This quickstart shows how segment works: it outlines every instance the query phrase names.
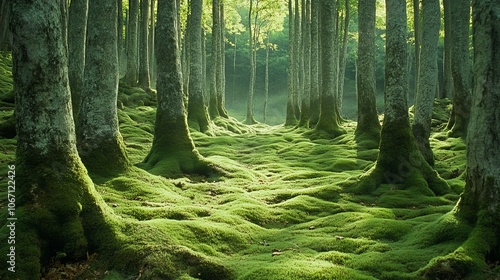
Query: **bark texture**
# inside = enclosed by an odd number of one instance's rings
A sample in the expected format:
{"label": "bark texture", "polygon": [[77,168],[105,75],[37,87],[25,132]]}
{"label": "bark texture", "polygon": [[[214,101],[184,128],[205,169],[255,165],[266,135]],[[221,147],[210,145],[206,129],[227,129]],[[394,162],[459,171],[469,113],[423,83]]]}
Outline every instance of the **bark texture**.
{"label": "bark texture", "polygon": [[289,10],[288,17],[289,21],[288,53],[287,91],[288,95],[287,99],[286,116],[285,125],[288,126],[294,125],[298,122],[295,115],[295,111],[294,102],[295,104],[294,85],[295,82],[294,77],[294,56],[293,58],[294,53],[293,46],[294,48],[293,41],[294,36],[293,15],[293,8],[292,1],[288,0],[288,12]]}
{"label": "bark texture", "polygon": [[116,27],[117,21],[117,8],[115,0],[104,0],[100,1],[90,1],[89,6],[89,23],[87,33],[87,43],[83,93],[81,106],[76,123],[77,135],[77,143],[80,156],[88,170],[97,174],[114,174],[127,170],[129,164],[122,137],[119,131],[117,112],[118,76],[119,76]]}
{"label": "bark texture", "polygon": [[443,86],[441,98],[453,98],[453,80],[451,72],[451,51],[452,47],[451,32],[452,25],[451,20],[450,8],[451,0],[443,0],[444,27],[444,39],[443,62]]}
{"label": "bark texture", "polygon": [[188,118],[198,131],[205,132],[209,129],[209,122],[210,122],[207,109],[205,105],[203,90],[204,86],[203,82],[204,78],[202,63],[202,40],[201,36],[202,20],[202,10],[203,0],[191,0],[191,12],[189,16],[190,25],[188,30],[189,42],[189,84],[188,89],[189,93],[188,110]]}
{"label": "bark texture", "polygon": [[140,15],[141,13],[140,22],[140,50],[139,54],[140,58],[139,77],[139,86],[148,90],[150,86],[150,80],[149,51],[150,53],[149,44],[149,32],[150,4],[150,0],[140,0]]}
{"label": "bark texture", "polygon": [[319,51],[319,0],[311,0],[311,64],[311,88],[310,97],[311,95],[310,106],[311,109],[310,114],[310,125],[312,126],[316,125],[319,119],[320,97],[320,73],[319,64],[320,60]]}
{"label": "bark texture", "polygon": [[378,117],[376,106],[376,91],[375,68],[375,31],[376,9],[376,0],[358,0],[358,50],[357,73],[357,82],[358,122],[355,134],[358,141],[371,140],[370,148],[377,146],[380,138],[380,124]]}
{"label": "bark texture", "polygon": [[304,127],[309,127],[310,115],[311,110],[310,106],[311,96],[311,56],[311,46],[310,23],[310,0],[302,0],[302,50],[301,54],[303,73],[303,86],[301,108],[301,112],[300,117],[299,126]]}
{"label": "bark texture", "polygon": [[[247,124],[253,124],[257,123],[254,117],[254,106],[253,102],[254,96],[254,90],[256,77],[255,52],[254,46],[255,40],[255,34],[256,30],[251,26],[255,23],[252,22],[253,10],[253,0],[250,0],[250,7],[248,15],[248,20],[249,28],[248,26],[249,36],[249,47],[250,69],[250,76],[249,91],[247,101],[247,111],[246,118],[244,122]],[[255,22],[258,17],[258,11],[255,17]]]}
{"label": "bark texture", "polygon": [[438,71],[437,64],[437,52],[441,19],[440,14],[440,9],[439,0],[422,0],[422,15],[423,29],[421,41],[420,52],[418,79],[415,101],[415,105],[414,120],[412,126],[412,131],[420,151],[425,159],[431,166],[434,165],[434,156],[430,146],[429,138],[431,130],[432,112],[437,84]]}
{"label": "bark texture", "polygon": [[209,108],[209,113],[211,118],[215,118],[220,115],[219,111],[218,100],[218,90],[220,89],[217,82],[220,82],[220,78],[218,78],[220,63],[219,59],[220,43],[220,36],[219,27],[220,23],[219,2],[218,0],[212,0],[212,22],[213,20],[212,29],[212,48],[210,76],[210,85]]}
{"label": "bark texture", "polygon": [[87,28],[88,4],[88,0],[72,0],[69,9],[68,36],[68,52],[69,58],[68,63],[69,84],[70,82],[73,115],[76,120],[80,104],[83,87],[83,77],[85,61],[86,32]]}
{"label": "bark texture", "polygon": [[129,0],[129,8],[127,28],[127,70],[125,80],[128,84],[132,86],[136,86],[138,82],[138,30],[139,8],[139,0]]}

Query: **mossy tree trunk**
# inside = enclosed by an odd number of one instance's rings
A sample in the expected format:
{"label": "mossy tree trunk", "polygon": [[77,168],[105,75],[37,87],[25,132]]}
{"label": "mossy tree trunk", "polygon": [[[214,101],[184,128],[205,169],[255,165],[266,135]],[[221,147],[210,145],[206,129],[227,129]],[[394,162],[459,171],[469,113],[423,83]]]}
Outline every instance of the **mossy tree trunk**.
{"label": "mossy tree trunk", "polygon": [[451,19],[450,10],[451,0],[443,0],[444,29],[444,38],[443,61],[443,86],[442,91],[441,98],[452,98],[453,94],[453,80],[451,70],[451,51],[452,47],[451,32]]}
{"label": "mossy tree trunk", "polygon": [[155,57],[155,43],[154,39],[155,25],[155,14],[156,0],[151,0],[150,11],[150,15],[149,34],[148,32],[149,37],[148,41],[149,43],[149,72],[150,82],[152,86],[153,87],[154,87],[156,79],[156,77],[155,73],[156,69],[155,64],[156,66]]}
{"label": "mossy tree trunk", "polygon": [[300,101],[302,88],[303,89],[300,76],[301,76],[300,67],[301,54],[300,51],[300,38],[301,34],[300,25],[300,13],[299,0],[295,0],[295,7],[293,17],[294,30],[293,35],[294,35],[293,40],[293,69],[294,81],[293,86],[294,84],[294,111],[296,119],[300,121]]}
{"label": "mossy tree trunk", "polygon": [[88,4],[88,0],[72,0],[69,9],[68,32],[68,53],[69,57],[68,62],[68,70],[72,104],[74,119],[77,116],[80,104],[83,87],[83,77],[85,61],[86,30],[87,28]]}
{"label": "mossy tree trunk", "polygon": [[449,187],[423,158],[418,148],[411,132],[407,103],[408,82],[407,53],[407,44],[406,39],[407,31],[406,0],[386,0],[386,49],[385,82],[385,109],[384,120],[381,132],[380,150],[375,167],[366,175],[362,177],[357,192],[368,193],[376,189],[382,183],[397,184],[404,188],[412,188],[425,195],[442,195],[449,191]]}
{"label": "mossy tree trunk", "polygon": [[451,276],[457,279],[466,279],[468,273],[477,273],[485,272],[485,278],[494,277],[495,273],[489,273],[493,263],[497,263],[500,258],[499,238],[500,228],[500,163],[498,159],[500,155],[500,134],[498,102],[500,98],[500,54],[497,49],[500,42],[500,3],[495,0],[473,0],[472,10],[473,14],[474,80],[471,115],[468,133],[466,182],[465,189],[454,211],[457,215],[474,226],[467,239],[458,249],[446,256],[434,258],[423,271],[424,276],[430,279],[444,279]]}
{"label": "mossy tree trunk", "polygon": [[125,146],[119,128],[117,113],[117,102],[119,71],[118,64],[117,39],[117,8],[115,0],[104,0],[100,1],[89,1],[89,22],[87,33],[86,63],[84,74],[84,86],[81,106],[76,123],[77,139],[77,144],[80,156],[88,170],[94,173],[104,175],[114,174],[127,170],[130,163],[125,152]]}
{"label": "mossy tree trunk", "polygon": [[437,68],[437,52],[441,19],[440,14],[440,9],[439,0],[422,0],[422,15],[423,29],[421,41],[418,74],[418,81],[416,90],[414,120],[412,126],[412,131],[418,147],[424,158],[432,167],[434,164],[434,156],[430,146],[429,138],[431,130],[432,112],[437,84],[438,69]]}
{"label": "mossy tree trunk", "polygon": [[118,13],[117,22],[117,32],[118,40],[117,38],[118,50],[118,55],[119,69],[121,70],[122,61],[124,57],[124,53],[123,34],[123,1],[120,0],[116,0],[117,9]]}
{"label": "mossy tree trunk", "polygon": [[424,0],[413,0],[413,14],[414,36],[414,69],[415,73],[414,80],[415,78],[414,85],[414,95],[417,96],[417,92],[419,84],[419,78],[421,63],[420,61],[421,57],[421,38],[423,33],[420,31],[421,27],[420,14],[420,2]]}
{"label": "mossy tree trunk", "polygon": [[301,54],[303,73],[303,83],[304,83],[303,87],[301,107],[301,111],[299,125],[301,127],[309,127],[310,115],[311,110],[310,106],[311,96],[311,61],[311,46],[310,23],[310,9],[311,5],[310,0],[302,0],[302,50]]}
{"label": "mossy tree trunk", "polygon": [[220,14],[219,19],[220,24],[219,25],[219,45],[217,54],[219,63],[218,68],[218,73],[217,77],[219,78],[217,96],[218,102],[218,110],[221,117],[228,118],[228,113],[225,107],[225,90],[226,84],[225,61],[225,15],[224,2],[220,0],[219,5],[220,5],[219,10]]}
{"label": "mossy tree trunk", "polygon": [[[58,1],[38,1],[19,0],[12,2],[12,13],[11,24],[13,35],[13,75],[16,100],[17,145],[16,156],[16,220],[16,279],[40,279],[41,268],[58,253],[64,253],[67,261],[86,257],[92,239],[85,236],[88,232],[82,221],[97,209],[96,191],[78,155],[75,138],[75,129],[72,113],[68,75],[67,53],[62,38],[61,10]],[[92,216],[93,222],[99,224],[98,216]]]}
{"label": "mossy tree trunk", "polygon": [[[253,0],[250,0],[250,4],[248,16],[249,46],[250,70],[250,74],[249,91],[247,101],[247,109],[246,118],[244,122],[247,124],[253,124],[257,123],[254,117],[254,106],[253,102],[254,96],[254,90],[256,77],[255,46],[256,29],[251,26],[255,23],[257,26],[258,12],[254,12],[253,11]],[[255,19],[253,24],[252,19],[253,13],[255,13]]]}
{"label": "mossy tree trunk", "polygon": [[311,0],[311,26],[310,30],[311,34],[311,88],[310,97],[311,95],[310,104],[310,125],[312,126],[316,125],[319,119],[320,97],[320,74],[319,63],[320,59],[319,52],[319,0]]}
{"label": "mossy tree trunk", "polygon": [[342,106],[344,91],[344,84],[346,67],[347,59],[347,46],[348,34],[350,18],[350,0],[345,0],[345,12],[343,20],[342,37],[342,44],[339,49],[339,59],[338,82],[338,88],[337,92],[338,98],[338,110],[340,119],[342,120]]}
{"label": "mossy tree trunk", "polygon": [[358,141],[369,140],[373,143],[369,148],[377,147],[380,139],[380,125],[377,112],[376,103],[375,57],[375,32],[376,10],[376,0],[358,0],[358,54],[357,67],[358,121],[355,134]]}
{"label": "mossy tree trunk", "polygon": [[187,31],[187,35],[189,38],[189,82],[188,89],[189,93],[188,110],[188,118],[192,124],[196,125],[198,130],[205,133],[209,128],[209,124],[210,120],[208,114],[205,104],[203,91],[204,87],[204,77],[202,63],[202,40],[201,36],[202,20],[202,12],[203,0],[191,0],[189,19],[189,28]]}
{"label": "mossy tree trunk", "polygon": [[127,29],[127,70],[125,78],[125,82],[132,86],[136,86],[138,82],[138,29],[139,7],[139,0],[129,0],[128,18]]}
{"label": "mossy tree trunk", "polygon": [[178,31],[176,5],[176,1],[158,1],[158,17],[156,33],[156,42],[162,48],[157,48],[156,56],[158,62],[157,85],[158,101],[155,128],[155,133],[152,147],[143,164],[144,168],[155,174],[167,177],[181,176],[186,173],[199,173],[208,175],[213,170],[201,157],[195,147],[190,135],[187,122],[183,91],[178,39]]}
{"label": "mossy tree trunk", "polygon": [[150,4],[150,0],[140,0],[140,37],[140,44],[139,53],[140,58],[139,61],[140,66],[139,69],[139,86],[149,91],[150,85],[150,76],[149,69],[150,71],[149,60],[149,34]]}
{"label": "mossy tree trunk", "polygon": [[467,132],[467,128],[470,115],[471,99],[471,82],[470,75],[471,73],[469,53],[469,36],[470,14],[470,0],[456,0],[450,7],[451,21],[452,25],[451,32],[452,37],[451,66],[453,79],[454,93],[452,114],[447,127],[450,129],[450,136],[458,137],[460,136],[465,137]]}
{"label": "mossy tree trunk", "polygon": [[293,40],[294,36],[293,13],[293,7],[292,0],[288,0],[288,20],[289,25],[288,50],[288,56],[287,89],[287,99],[286,116],[285,125],[287,126],[296,125],[297,121],[295,113],[295,108],[294,106],[295,102],[294,97],[295,99],[294,90],[295,86],[294,73],[294,53],[293,46],[294,48]]}
{"label": "mossy tree trunk", "polygon": [[337,102],[337,78],[338,58],[335,54],[336,43],[336,6],[332,1],[326,0],[320,0],[320,29],[321,73],[322,76],[321,81],[321,103],[319,120],[315,128],[318,131],[325,132],[328,136],[334,138],[346,132],[339,127],[339,118]]}
{"label": "mossy tree trunk", "polygon": [[218,100],[218,90],[220,90],[217,82],[221,79],[217,77],[219,73],[219,65],[220,63],[219,58],[220,36],[219,27],[220,23],[219,0],[213,0],[212,3],[212,53],[211,58],[210,81],[209,109],[209,114],[211,118],[215,118],[220,115],[219,111]]}

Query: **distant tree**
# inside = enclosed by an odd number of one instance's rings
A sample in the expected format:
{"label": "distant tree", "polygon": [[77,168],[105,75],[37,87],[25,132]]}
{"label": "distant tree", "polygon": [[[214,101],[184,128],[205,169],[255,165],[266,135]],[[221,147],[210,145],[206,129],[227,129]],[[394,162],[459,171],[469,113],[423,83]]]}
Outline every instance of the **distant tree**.
{"label": "distant tree", "polygon": [[497,49],[500,44],[500,3],[495,0],[473,0],[472,10],[473,14],[474,79],[473,96],[470,123],[468,130],[466,183],[464,191],[453,212],[464,221],[474,226],[467,239],[458,249],[444,257],[438,257],[431,261],[424,271],[423,276],[429,279],[445,279],[451,277],[457,279],[466,279],[468,273],[484,274],[485,278],[496,278],[496,273],[488,274],[489,270],[499,257],[499,238],[500,222],[498,218],[500,211],[500,163],[498,159],[500,155],[499,144],[500,134],[498,102],[500,98],[500,54]]}
{"label": "distant tree", "polygon": [[139,4],[139,0],[129,0],[128,18],[127,29],[127,46],[126,50],[127,54],[127,70],[125,78],[126,83],[132,86],[136,86],[138,82],[138,32]]}
{"label": "distant tree", "polygon": [[142,166],[155,174],[167,177],[180,176],[186,173],[199,173],[207,175],[216,170],[205,162],[196,149],[190,135],[187,123],[186,112],[183,100],[184,98],[181,73],[178,30],[176,7],[176,1],[158,1],[158,17],[156,35],[157,46],[163,46],[157,49],[156,56],[158,64],[157,83],[158,101],[155,126],[155,133],[152,147]]}
{"label": "distant tree", "polygon": [[374,148],[378,147],[380,136],[380,123],[378,119],[376,104],[376,91],[375,68],[375,49],[376,51],[375,38],[376,8],[376,0],[358,0],[358,40],[357,83],[358,121],[355,134],[358,141],[369,140],[373,143],[370,147]]}
{"label": "distant tree", "polygon": [[[86,220],[91,219],[94,226],[100,226],[99,231],[106,231],[98,217],[95,189],[78,155],[75,140],[75,129],[71,109],[67,55],[62,36],[61,10],[58,1],[46,0],[18,0],[12,2],[12,10],[11,25],[13,37],[13,77],[16,102],[17,142],[15,176],[16,174],[16,233],[16,271],[14,275],[5,268],[0,274],[5,279],[12,277],[19,279],[41,279],[41,263],[53,258],[57,252],[65,252],[67,261],[85,258],[93,239],[89,236],[91,229],[85,228]],[[103,4],[110,1],[91,1]],[[2,243],[2,251],[6,252]],[[11,274],[6,277],[5,272]]]}
{"label": "distant tree", "polygon": [[265,72],[264,99],[264,104],[263,113],[264,123],[268,122],[267,121],[267,111],[268,107],[269,91],[269,55],[271,47],[270,44],[270,39],[271,35],[269,33],[271,32],[268,32],[266,45],[265,49],[266,53],[265,64]]}
{"label": "distant tree", "polygon": [[431,130],[432,112],[437,84],[438,69],[437,68],[437,52],[441,19],[440,14],[440,9],[439,0],[422,0],[422,33],[419,62],[420,62],[418,75],[414,111],[414,120],[412,126],[412,130],[418,147],[424,158],[431,166],[434,165],[434,157],[430,145],[429,139]]}
{"label": "distant tree", "polygon": [[203,91],[204,87],[204,76],[202,66],[202,40],[201,36],[202,20],[202,14],[203,0],[191,0],[188,29],[187,31],[189,39],[189,82],[188,89],[189,93],[188,112],[188,118],[193,124],[197,125],[197,129],[202,132],[206,132],[209,128],[210,121],[204,99],[204,95]]}
{"label": "distant tree", "polygon": [[342,28],[339,30],[341,35],[342,35],[341,39],[341,43],[339,46],[339,59],[338,82],[338,88],[337,92],[338,98],[338,102],[337,102],[340,120],[342,120],[342,105],[344,93],[344,85],[346,68],[347,58],[347,51],[348,39],[350,16],[350,0],[345,0],[344,7],[345,8],[343,16]]}
{"label": "distant tree", "polygon": [[320,76],[320,68],[319,64],[320,60],[319,49],[319,0],[311,0],[311,67],[311,90],[310,94],[311,98],[310,103],[310,125],[312,126],[316,125],[319,119],[320,97],[320,87],[321,83]]}
{"label": "distant tree", "polygon": [[85,61],[86,29],[87,31],[88,4],[88,0],[72,0],[69,9],[68,36],[68,52],[69,57],[68,62],[69,63],[68,70],[69,80],[71,91],[71,98],[74,118],[76,119],[80,104],[83,87],[83,77]]}
{"label": "distant tree", "polygon": [[150,86],[150,69],[149,62],[149,34],[150,12],[150,0],[140,0],[140,31],[139,57],[140,55],[139,64],[139,86],[148,90]]}
{"label": "distant tree", "polygon": [[321,79],[322,83],[321,88],[321,101],[319,121],[315,127],[316,131],[320,131],[334,138],[346,132],[340,128],[338,121],[339,117],[338,107],[336,103],[337,89],[337,80],[338,57],[335,56],[336,40],[336,7],[334,1],[324,0],[320,0],[320,31],[321,71],[322,75]]}
{"label": "distant tree", "polygon": [[220,88],[217,82],[221,83],[220,82],[220,76],[217,78],[220,74],[219,69],[221,63],[222,62],[218,60],[222,57],[219,54],[221,45],[220,40],[221,33],[219,29],[221,24],[219,7],[219,0],[212,0],[212,54],[210,76],[210,84],[209,107],[209,113],[211,118],[215,118],[220,116],[218,102],[218,92]]}
{"label": "distant tree", "polygon": [[[253,6],[255,0],[250,0],[250,3],[248,15],[248,22],[249,44],[250,70],[250,80],[248,97],[247,102],[247,113],[245,121],[246,124],[253,124],[257,123],[254,117],[254,106],[253,102],[254,96],[254,89],[256,77],[256,64],[255,60],[256,52],[255,48],[257,31],[255,29],[257,26],[258,12],[259,12],[258,8],[259,0],[256,1],[256,7]],[[251,21],[253,16],[255,16],[255,20]],[[256,9],[257,11],[253,13],[253,9]]]}
{"label": "distant tree", "polygon": [[130,164],[125,151],[125,146],[119,128],[117,113],[117,100],[119,75],[117,41],[117,6],[115,0],[89,1],[89,15],[87,33],[87,46],[86,50],[83,92],[81,104],[76,123],[77,144],[80,156],[88,170],[97,174],[115,174],[127,170]]}
{"label": "distant tree", "polygon": [[451,67],[453,79],[454,91],[452,115],[447,126],[450,131],[451,136],[466,136],[468,123],[470,115],[471,99],[471,83],[470,76],[471,70],[469,52],[470,0],[456,0],[450,7],[451,22],[453,26],[451,29],[452,38],[451,63]]}
{"label": "distant tree", "polygon": [[412,188],[418,188],[422,194],[433,196],[444,194],[449,191],[449,187],[424,159],[418,148],[411,132],[407,103],[408,82],[407,53],[407,44],[406,39],[407,33],[406,0],[386,0],[386,49],[385,82],[385,103],[384,120],[381,132],[381,138],[378,158],[375,166],[368,174],[363,176],[357,190],[365,194],[374,190],[382,183],[397,184],[412,182]]}
{"label": "distant tree", "polygon": [[150,16],[149,33],[148,31],[149,37],[149,48],[148,46],[149,54],[149,73],[151,85],[155,83],[156,77],[155,73],[156,69],[155,52],[154,34],[155,30],[155,14],[156,0],[151,0],[150,11]]}
{"label": "distant tree", "polygon": [[225,105],[226,93],[225,95],[226,81],[226,77],[225,66],[226,62],[225,57],[225,48],[226,40],[225,33],[226,29],[225,24],[225,6],[224,1],[220,1],[219,4],[220,5],[219,10],[220,15],[219,18],[219,30],[217,31],[219,34],[218,50],[217,54],[218,60],[218,67],[217,67],[219,80],[217,83],[218,89],[217,93],[218,105],[218,110],[221,117],[228,118],[228,114]]}

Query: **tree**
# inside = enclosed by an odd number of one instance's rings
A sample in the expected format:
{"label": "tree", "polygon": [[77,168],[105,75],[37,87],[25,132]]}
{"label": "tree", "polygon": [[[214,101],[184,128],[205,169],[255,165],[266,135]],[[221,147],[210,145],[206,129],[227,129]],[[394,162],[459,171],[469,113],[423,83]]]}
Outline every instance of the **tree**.
{"label": "tree", "polygon": [[310,125],[316,125],[319,119],[320,97],[320,68],[319,64],[320,60],[319,51],[319,0],[311,0],[311,60],[310,58],[311,66],[311,90],[310,94],[311,98],[310,103]]}
{"label": "tree", "polygon": [[411,132],[407,103],[408,82],[407,53],[407,44],[406,40],[407,30],[406,7],[405,0],[386,0],[386,49],[385,82],[385,110],[378,158],[375,166],[368,174],[363,176],[357,190],[363,193],[374,191],[380,184],[386,183],[391,184],[406,184],[406,187],[418,189],[422,194],[431,196],[444,194],[449,191],[449,187],[423,158],[418,148]]}
{"label": "tree", "polygon": [[451,32],[452,27],[451,22],[450,8],[451,0],[443,0],[444,27],[444,39],[443,62],[443,87],[442,91],[441,98],[452,98],[453,94],[453,83],[451,71],[451,51],[452,47]]}
{"label": "tree", "polygon": [[203,159],[196,149],[190,135],[185,110],[180,59],[177,17],[175,1],[158,1],[158,17],[156,35],[156,43],[162,48],[157,48],[156,57],[158,63],[157,82],[158,101],[155,125],[155,131],[152,148],[142,164],[144,168],[155,174],[167,177],[180,176],[186,173],[197,173],[208,175],[214,172],[214,168]]}
{"label": "tree", "polygon": [[342,34],[342,43],[339,47],[339,59],[338,82],[338,88],[337,92],[338,98],[338,108],[340,120],[342,120],[341,116],[342,110],[342,106],[344,91],[344,84],[346,67],[347,57],[347,50],[348,36],[350,17],[350,0],[345,0],[345,13],[343,17],[343,26],[341,34]]}
{"label": "tree", "polygon": [[450,11],[453,28],[451,28],[452,41],[451,62],[451,67],[453,79],[454,90],[453,107],[451,116],[447,127],[450,131],[450,136],[465,136],[467,131],[468,121],[470,116],[471,96],[469,50],[469,36],[470,0],[459,0],[453,2],[453,5],[450,5]]}
{"label": "tree", "polygon": [[320,0],[319,9],[320,7],[320,31],[321,71],[322,75],[321,80],[321,100],[319,120],[315,128],[318,131],[325,132],[328,136],[334,138],[346,132],[339,127],[338,121],[339,117],[338,107],[336,103],[337,89],[337,76],[338,60],[335,55],[336,41],[336,16],[335,18],[336,10],[335,3],[328,0]]}
{"label": "tree", "polygon": [[150,86],[150,80],[149,51],[149,32],[150,10],[150,0],[140,0],[140,14],[141,12],[140,21],[140,43],[139,54],[140,58],[139,60],[140,64],[139,71],[139,86],[148,90]]}
{"label": "tree", "polygon": [[94,173],[103,175],[120,173],[128,169],[130,164],[127,157],[122,137],[119,131],[117,112],[117,100],[119,75],[117,43],[117,6],[114,0],[89,1],[89,22],[87,30],[87,40],[82,101],[76,124],[77,144],[80,156],[88,170]]}
{"label": "tree", "polygon": [[[210,86],[209,109],[209,113],[211,118],[215,118],[220,115],[218,103],[218,91],[220,88],[218,85],[218,79],[220,63],[219,59],[221,58],[219,54],[220,50],[220,38],[219,38],[221,34],[219,28],[220,24],[221,24],[219,8],[219,0],[212,0],[212,19],[213,23],[212,28],[212,64],[210,72]],[[220,77],[219,82],[220,84]]]}
{"label": "tree", "polygon": [[300,45],[300,38],[301,34],[300,25],[300,15],[299,0],[295,0],[295,6],[293,18],[294,31],[293,36],[294,34],[293,41],[293,70],[294,80],[293,84],[294,88],[293,93],[294,91],[294,105],[293,103],[295,116],[297,120],[300,120],[300,99],[303,86],[300,73],[300,56],[301,52]]}
{"label": "tree", "polygon": [[138,43],[138,26],[139,4],[139,0],[129,0],[129,8],[127,28],[127,70],[125,78],[126,83],[132,86],[136,86],[138,81]]}
{"label": "tree", "polygon": [[310,6],[311,8],[310,0],[302,0],[302,30],[301,32],[302,36],[301,40],[302,44],[301,61],[301,65],[303,76],[303,86],[301,108],[301,112],[300,117],[299,126],[305,127],[309,127],[310,114],[311,86],[311,73],[310,69],[311,65],[311,46],[310,23]]}
{"label": "tree", "polygon": [[258,8],[259,0],[257,0],[256,5],[255,19],[252,23],[253,12],[254,6],[253,7],[254,0],[250,0],[250,4],[248,16],[248,25],[249,41],[250,73],[250,77],[249,92],[247,102],[247,115],[245,121],[246,124],[253,124],[257,123],[254,117],[254,110],[253,106],[254,90],[256,75],[256,67],[255,57],[256,49],[255,51],[256,36],[257,32],[253,26],[253,25],[257,26],[258,12],[259,12]]}
{"label": "tree", "polygon": [[188,112],[188,118],[193,124],[197,125],[197,129],[202,132],[206,132],[209,128],[209,124],[210,120],[208,114],[205,104],[203,91],[204,87],[204,76],[202,66],[202,40],[201,36],[202,20],[202,14],[203,0],[191,0],[191,12],[189,16],[189,21],[187,33],[189,41],[189,82],[188,89],[189,93]]}
{"label": "tree", "polygon": [[439,0],[422,0],[422,15],[423,29],[421,41],[419,65],[418,70],[418,80],[416,92],[414,119],[412,126],[412,131],[420,151],[425,159],[431,166],[434,165],[434,157],[431,149],[429,140],[431,129],[432,111],[437,83],[438,70],[437,67],[437,51],[440,27],[440,9]]}
{"label": "tree", "polygon": [[423,32],[420,31],[421,24],[420,17],[420,2],[424,0],[413,0],[413,15],[414,37],[414,55],[415,79],[414,84],[415,96],[418,94],[417,91],[419,83],[419,76],[421,64],[420,62],[421,56],[421,45],[422,47],[421,39]]}
{"label": "tree", "polygon": [[376,0],[358,0],[358,54],[357,67],[358,121],[355,134],[358,141],[369,140],[373,144],[369,147],[374,148],[378,147],[378,143],[380,138],[380,124],[378,118],[376,104],[376,91],[375,68],[375,33],[376,11]]}
{"label": "tree", "polygon": [[83,77],[85,61],[86,29],[87,31],[88,0],[72,0],[69,9],[68,32],[68,53],[69,57],[68,62],[68,71],[70,87],[71,88],[73,115],[76,118],[81,100],[83,85]]}
{"label": "tree", "polygon": [[293,46],[294,48],[293,40],[294,36],[293,13],[293,8],[292,1],[288,0],[288,21],[289,25],[288,42],[288,61],[287,84],[287,94],[288,92],[287,103],[286,116],[285,125],[289,126],[291,125],[295,125],[297,121],[295,111],[295,99],[294,90],[295,86],[294,71],[294,53]]}
{"label": "tree", "polygon": [[219,31],[219,45],[217,54],[219,63],[218,66],[218,73],[217,77],[219,78],[217,96],[218,101],[219,113],[222,117],[227,118],[229,117],[227,111],[225,107],[225,97],[226,99],[225,91],[226,83],[225,62],[226,64],[225,55],[225,45],[226,41],[225,34],[225,8],[224,1],[219,2],[220,7],[219,9],[220,13],[219,22],[220,20],[219,28],[218,33]]}
{"label": "tree", "polygon": [[[21,0],[12,2],[11,26],[13,35],[13,74],[16,99],[17,142],[16,159],[16,179],[17,187],[16,198],[18,219],[15,223],[17,232],[16,247],[16,260],[18,264],[15,277],[21,279],[40,279],[41,262],[53,258],[57,252],[65,252],[67,261],[85,257],[92,242],[98,240],[92,234],[92,229],[86,226],[89,220],[103,232],[107,231],[102,222],[102,211],[99,207],[96,191],[78,155],[75,140],[75,129],[73,120],[68,77],[67,54],[62,36],[61,10],[58,1],[36,1]],[[92,1],[101,5],[109,1]]]}
{"label": "tree", "polygon": [[500,3],[495,0],[474,0],[472,8],[473,12],[474,81],[472,107],[468,133],[466,182],[465,189],[453,213],[466,222],[474,226],[467,239],[458,249],[446,256],[437,258],[431,261],[424,271],[424,276],[435,279],[439,278],[452,277],[456,279],[465,279],[467,273],[488,270],[488,263],[496,262],[498,258],[499,235],[500,223],[498,218],[500,211],[500,163],[498,159],[500,152],[498,148],[500,136],[498,101],[500,97],[500,54],[496,48],[500,43]]}

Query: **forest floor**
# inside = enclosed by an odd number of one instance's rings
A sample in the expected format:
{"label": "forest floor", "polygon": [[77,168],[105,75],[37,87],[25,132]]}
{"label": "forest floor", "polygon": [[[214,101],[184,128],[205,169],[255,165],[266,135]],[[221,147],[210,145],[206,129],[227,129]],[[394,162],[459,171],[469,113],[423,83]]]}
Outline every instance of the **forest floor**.
{"label": "forest floor", "polygon": [[[229,177],[203,177],[186,175],[182,178],[168,179],[153,175],[135,166],[127,173],[108,178],[92,177],[98,191],[106,203],[118,238],[125,245],[117,251],[99,255],[90,255],[88,260],[77,264],[62,263],[54,260],[45,270],[45,279],[79,278],[84,279],[280,279],[419,279],[418,273],[434,257],[445,255],[457,249],[469,234],[471,227],[457,220],[452,211],[464,187],[465,145],[461,139],[448,138],[444,128],[450,103],[440,103],[436,107],[431,143],[436,159],[436,170],[452,186],[453,192],[443,196],[426,196],[413,192],[411,186],[389,184],[380,186],[372,195],[355,195],[345,191],[345,187],[355,183],[358,178],[374,165],[379,150],[361,150],[354,139],[355,122],[347,121],[342,124],[348,133],[337,138],[312,140],[304,136],[305,129],[269,125],[240,126],[243,133],[237,134],[215,125],[211,136],[191,130],[195,144],[201,155],[229,172]],[[140,163],[150,150],[154,130],[155,107],[143,106],[124,106],[119,110],[120,128],[126,144],[128,156],[134,164]],[[0,138],[0,174],[7,174],[7,166],[15,161],[15,139]],[[6,195],[2,187],[0,206],[2,212],[6,211]],[[6,108],[0,116],[3,123],[13,113]],[[129,93],[141,100],[141,92]],[[5,185],[5,175],[0,175],[0,184]],[[220,124],[228,123],[223,120],[215,120]]]}

